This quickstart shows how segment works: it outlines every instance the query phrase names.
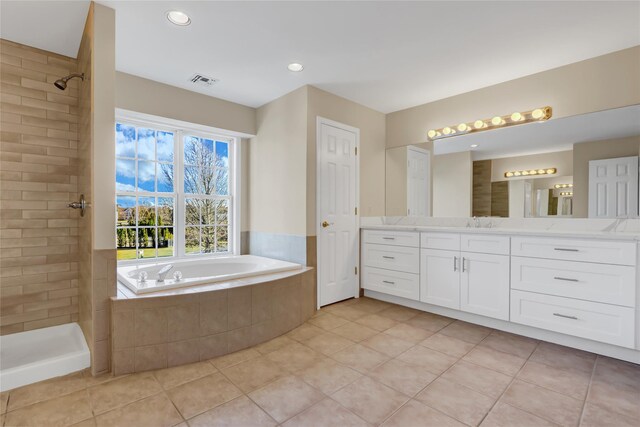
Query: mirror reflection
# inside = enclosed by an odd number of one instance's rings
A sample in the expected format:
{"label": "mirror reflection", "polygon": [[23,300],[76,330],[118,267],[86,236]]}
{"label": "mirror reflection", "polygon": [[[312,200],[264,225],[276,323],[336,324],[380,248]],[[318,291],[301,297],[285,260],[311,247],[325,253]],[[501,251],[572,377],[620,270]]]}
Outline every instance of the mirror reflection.
{"label": "mirror reflection", "polygon": [[640,105],[626,107],[473,134],[463,135],[435,141],[388,149],[386,158],[387,216],[422,215],[442,217],[486,216],[520,218],[540,217],[575,218],[599,218],[638,217],[638,157],[640,153]]}

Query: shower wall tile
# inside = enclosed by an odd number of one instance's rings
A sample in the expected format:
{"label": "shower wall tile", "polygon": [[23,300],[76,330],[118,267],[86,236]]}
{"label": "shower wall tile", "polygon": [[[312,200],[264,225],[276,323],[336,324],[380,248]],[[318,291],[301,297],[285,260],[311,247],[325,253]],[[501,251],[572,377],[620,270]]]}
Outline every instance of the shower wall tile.
{"label": "shower wall tile", "polygon": [[78,69],[78,60],[0,39],[2,58],[0,66],[0,331],[2,335],[78,321],[80,300],[78,266],[78,239],[79,215],[65,206],[78,198],[78,80],[72,80],[64,94],[51,84],[57,79]]}

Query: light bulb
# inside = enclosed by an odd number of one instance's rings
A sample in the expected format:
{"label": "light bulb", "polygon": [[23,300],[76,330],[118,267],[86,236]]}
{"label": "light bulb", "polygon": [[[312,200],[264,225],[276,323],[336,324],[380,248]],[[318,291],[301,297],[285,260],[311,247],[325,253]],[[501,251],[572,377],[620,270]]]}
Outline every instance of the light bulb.
{"label": "light bulb", "polygon": [[524,118],[520,112],[514,112],[511,116],[511,120],[515,122],[520,121]]}
{"label": "light bulb", "polygon": [[485,122],[481,120],[478,120],[474,122],[474,128],[476,129],[480,129],[484,127],[485,126]]}
{"label": "light bulb", "polygon": [[538,172],[538,174],[545,174],[545,170],[543,169],[539,169]]}
{"label": "light bulb", "polygon": [[529,175],[529,172],[527,171],[522,171],[522,175],[525,176]]}
{"label": "light bulb", "polygon": [[450,135],[453,131],[450,127],[446,127],[444,128],[443,129],[443,134],[446,135]]}
{"label": "light bulb", "polygon": [[532,117],[535,119],[539,119],[543,117],[544,115],[544,111],[541,109],[534,109],[532,113]]}
{"label": "light bulb", "polygon": [[546,170],[547,174],[553,174],[557,171],[555,169],[551,168]]}
{"label": "light bulb", "polygon": [[532,175],[537,175],[537,170],[533,170],[529,171],[529,174]]}
{"label": "light bulb", "polygon": [[521,176],[521,173],[519,171],[515,171],[517,172],[514,172],[514,176]]}
{"label": "light bulb", "polygon": [[171,22],[176,25],[182,26],[186,26],[190,24],[192,22],[191,21],[189,17],[186,13],[179,11],[174,11],[176,10],[167,12],[167,19]]}
{"label": "light bulb", "polygon": [[496,126],[501,124],[503,123],[503,119],[499,116],[496,116],[491,119],[491,123]]}
{"label": "light bulb", "polygon": [[429,130],[428,132],[428,136],[431,140],[432,139],[437,135],[437,132],[434,130]]}
{"label": "light bulb", "polygon": [[508,172],[504,175],[506,175],[506,177],[512,177],[514,176],[513,172]]}
{"label": "light bulb", "polygon": [[459,132],[464,132],[468,130],[468,128],[467,124],[463,123],[460,123],[457,128]]}

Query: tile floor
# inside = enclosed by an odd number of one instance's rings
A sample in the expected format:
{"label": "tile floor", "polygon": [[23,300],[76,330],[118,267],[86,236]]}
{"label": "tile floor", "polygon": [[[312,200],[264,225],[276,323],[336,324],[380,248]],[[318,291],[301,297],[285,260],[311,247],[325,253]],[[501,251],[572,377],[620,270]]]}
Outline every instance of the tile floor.
{"label": "tile floor", "polygon": [[255,347],[201,363],[119,377],[92,377],[85,373],[78,373],[17,389],[1,394],[3,426],[276,426],[435,426],[637,426],[640,419],[640,366],[603,357],[365,298],[340,303],[323,309],[305,324],[285,335]]}

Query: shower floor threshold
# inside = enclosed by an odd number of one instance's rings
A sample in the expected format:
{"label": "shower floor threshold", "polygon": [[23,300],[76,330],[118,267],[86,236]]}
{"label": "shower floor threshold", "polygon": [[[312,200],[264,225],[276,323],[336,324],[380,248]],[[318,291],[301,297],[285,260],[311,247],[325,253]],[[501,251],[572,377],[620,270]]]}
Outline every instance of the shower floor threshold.
{"label": "shower floor threshold", "polygon": [[81,329],[77,323],[69,323],[67,324],[7,335],[0,337],[0,391],[4,391],[82,370],[90,366],[90,352]]}

